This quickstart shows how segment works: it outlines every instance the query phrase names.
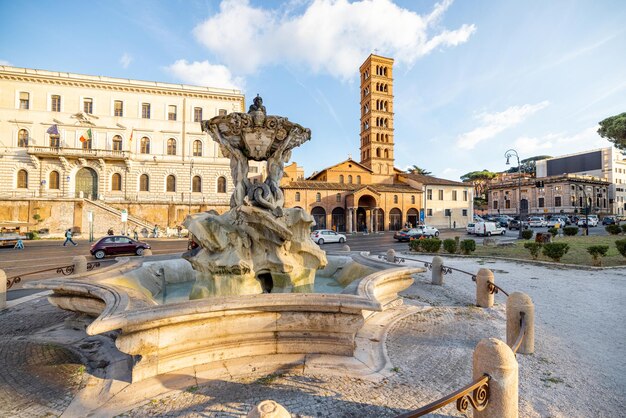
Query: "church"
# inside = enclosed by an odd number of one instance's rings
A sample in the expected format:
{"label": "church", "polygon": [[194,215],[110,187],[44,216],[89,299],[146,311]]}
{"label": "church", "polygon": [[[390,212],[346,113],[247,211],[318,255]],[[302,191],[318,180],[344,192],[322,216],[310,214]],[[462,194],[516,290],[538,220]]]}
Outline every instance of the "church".
{"label": "church", "polygon": [[405,172],[394,167],[393,59],[371,54],[360,67],[360,162],[349,158],[304,178],[304,169],[293,163],[285,168],[285,176],[281,185],[285,195],[285,207],[302,207],[312,214],[319,229],[331,229],[345,233],[392,231],[421,222],[441,228],[464,227],[473,220],[473,187],[465,183]]}

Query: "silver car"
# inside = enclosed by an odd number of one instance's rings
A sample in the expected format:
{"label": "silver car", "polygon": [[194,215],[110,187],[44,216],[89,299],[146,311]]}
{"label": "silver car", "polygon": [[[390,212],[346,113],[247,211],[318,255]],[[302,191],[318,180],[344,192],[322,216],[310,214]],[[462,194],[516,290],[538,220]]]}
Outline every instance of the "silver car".
{"label": "silver car", "polygon": [[331,230],[316,230],[311,233],[311,239],[319,245],[326,243],[330,243],[335,242],[344,243],[346,240],[346,236]]}

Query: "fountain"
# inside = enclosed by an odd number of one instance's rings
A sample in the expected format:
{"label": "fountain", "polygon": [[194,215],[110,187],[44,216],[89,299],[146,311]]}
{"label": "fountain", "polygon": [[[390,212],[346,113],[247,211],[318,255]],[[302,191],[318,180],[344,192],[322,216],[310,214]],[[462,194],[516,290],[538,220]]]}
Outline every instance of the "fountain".
{"label": "fountain", "polygon": [[[170,372],[207,378],[285,367],[319,368],[341,368],[341,373],[364,374],[378,373],[386,362],[381,350],[372,348],[373,341],[380,341],[380,322],[367,328],[375,314],[401,303],[398,294],[413,282],[412,273],[424,272],[424,268],[393,268],[387,263],[368,260],[357,254],[344,253],[340,256],[328,256],[310,238],[310,229],[315,223],[308,213],[298,208],[286,209],[279,183],[292,149],[311,139],[311,131],[282,117],[268,115],[258,95],[248,113],[234,113],[202,122],[202,129],[217,141],[223,153],[230,158],[234,188],[229,211],[221,215],[202,213],[189,216],[184,223],[199,246],[183,255],[134,258],[118,258],[115,265],[75,276],[29,283],[28,287],[52,289],[49,301],[60,308],[95,317],[85,329],[89,336],[113,332],[116,348],[129,355],[129,380],[133,383]],[[268,174],[263,183],[251,183],[248,178],[248,160],[266,161]],[[338,293],[314,293],[316,271],[319,276],[342,283],[343,288],[335,287]]]}

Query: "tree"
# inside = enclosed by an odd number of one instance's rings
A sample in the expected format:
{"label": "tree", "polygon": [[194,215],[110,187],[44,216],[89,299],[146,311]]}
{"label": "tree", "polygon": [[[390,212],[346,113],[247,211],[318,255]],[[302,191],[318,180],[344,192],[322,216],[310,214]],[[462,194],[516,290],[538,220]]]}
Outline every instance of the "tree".
{"label": "tree", "polygon": [[597,132],[602,138],[606,138],[611,142],[613,142],[616,147],[621,150],[626,150],[626,112],[605,119],[599,122],[600,127]]}
{"label": "tree", "polygon": [[[547,159],[553,157],[546,155],[542,155],[540,156],[536,156],[525,159],[520,161],[521,168],[521,172],[524,173],[531,174],[532,176],[536,176],[536,162],[542,160]],[[505,172],[509,173],[518,173],[518,167],[512,167]]]}
{"label": "tree", "polygon": [[485,198],[485,186],[489,181],[497,176],[497,173],[492,172],[485,169],[481,171],[476,171],[470,172],[465,174],[460,177],[462,181],[466,183],[470,183],[474,186],[475,192],[475,196],[478,198]]}
{"label": "tree", "polygon": [[425,175],[429,175],[433,174],[431,172],[421,168],[416,165],[413,165],[412,167],[406,170],[408,172],[406,173],[414,174]]}

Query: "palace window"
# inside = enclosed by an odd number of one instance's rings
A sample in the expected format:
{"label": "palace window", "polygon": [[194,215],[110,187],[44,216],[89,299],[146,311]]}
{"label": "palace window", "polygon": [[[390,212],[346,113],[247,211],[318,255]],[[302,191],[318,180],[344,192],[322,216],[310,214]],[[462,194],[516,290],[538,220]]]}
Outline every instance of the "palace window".
{"label": "palace window", "polygon": [[356,177],[356,184],[361,184],[361,177],[362,176],[358,175]]}
{"label": "palace window", "polygon": [[468,191],[464,190],[466,191],[463,191],[463,199],[464,201],[468,201]]}
{"label": "palace window", "polygon": [[169,138],[167,142],[167,155],[176,155],[176,140],[172,138]]}
{"label": "palace window", "polygon": [[115,151],[122,151],[122,140],[121,136],[117,135],[115,135],[112,140],[112,149]]}
{"label": "palace window", "polygon": [[140,177],[139,186],[139,190],[142,191],[149,191],[149,176],[146,174],[142,174]]}
{"label": "palace window", "polygon": [[457,200],[457,192],[458,191],[454,190],[452,192],[452,200],[455,201]]}
{"label": "palace window", "polygon": [[27,92],[20,92],[19,97],[19,109],[28,110],[29,108],[29,93]]}
{"label": "palace window", "polygon": [[341,202],[341,195],[342,194],[338,193],[336,195],[336,202],[339,203]]}
{"label": "palace window", "polygon": [[339,175],[339,183],[343,184],[344,182],[344,175]]}
{"label": "palace window", "polygon": [[195,107],[194,110],[194,122],[201,122],[202,120],[202,108],[200,107]]}
{"label": "palace window", "polygon": [[432,209],[427,209],[427,216],[433,216],[433,213]]}
{"label": "palace window", "polygon": [[114,102],[114,116],[123,116],[123,101],[117,100],[115,101]]}
{"label": "palace window", "polygon": [[433,196],[432,189],[427,189],[427,200],[433,200]]}
{"label": "palace window", "polygon": [[17,188],[23,189],[27,189],[28,187],[28,174],[26,170],[19,170],[17,174]]}
{"label": "palace window", "polygon": [[395,195],[393,197],[393,203],[396,204],[398,203],[398,197],[399,196]]}
{"label": "palace window", "polygon": [[219,177],[217,180],[217,193],[226,193],[226,181],[225,177]]}
{"label": "palace window", "polygon": [[443,200],[444,198],[444,191],[442,190],[438,190],[438,200]]}
{"label": "palace window", "polygon": [[468,210],[466,209],[462,209],[462,216],[467,216],[468,212]]}
{"label": "palace window", "polygon": [[414,195],[412,195],[411,198],[411,204],[415,204],[415,202],[416,200]]}
{"label": "palace window", "polygon": [[316,193],[316,202],[321,202],[321,193]]}
{"label": "palace window", "polygon": [[150,154],[150,139],[146,137],[143,137],[140,142],[140,153],[143,154]]}
{"label": "palace window", "polygon": [[199,140],[195,140],[193,143],[192,152],[193,156],[202,156],[202,142]]}
{"label": "palace window", "polygon": [[296,192],[295,195],[295,200],[296,202],[300,202],[300,192]]}
{"label": "palace window", "polygon": [[498,201],[496,200],[495,199],[492,203],[492,208],[495,210],[499,209],[498,208]]}
{"label": "palace window", "polygon": [[51,111],[56,112],[60,112],[61,110],[61,96],[59,95],[52,95],[51,98]]}
{"label": "palace window", "polygon": [[145,119],[150,119],[151,115],[151,105],[148,103],[142,103],[142,118]]}
{"label": "palace window", "polygon": [[59,189],[59,172],[57,171],[51,171],[49,175],[49,189]]}
{"label": "palace window", "polygon": [[27,147],[28,145],[28,136],[29,138],[28,131],[25,129],[20,129],[18,133],[18,147]]}
{"label": "palace window", "polygon": [[506,200],[505,203],[505,207],[506,209],[510,209],[511,207],[511,202],[510,200]]}
{"label": "palace window", "polygon": [[348,175],[348,184],[352,184],[353,183],[353,179],[352,175]]}
{"label": "palace window", "polygon": [[166,192],[175,192],[176,190],[176,179],[174,175],[168,175],[166,179]]}
{"label": "palace window", "polygon": [[538,207],[542,208],[543,207],[545,206],[545,199],[543,197],[539,197],[541,198],[538,198]]}
{"label": "palace window", "polygon": [[91,114],[93,113],[93,99],[91,98],[84,98],[83,101],[83,109],[84,113]]}
{"label": "palace window", "polygon": [[194,192],[198,193],[202,192],[202,181],[200,176],[194,176],[192,182],[192,192]]}
{"label": "palace window", "polygon": [[562,206],[562,201],[561,196],[556,196],[554,201],[555,207],[559,207]]}
{"label": "palace window", "polygon": [[168,108],[168,120],[173,121],[175,121],[177,118],[177,109],[175,105],[169,105]]}
{"label": "palace window", "polygon": [[60,137],[56,135],[50,135],[49,141],[50,145],[50,147],[59,148],[60,146]]}
{"label": "palace window", "polygon": [[122,187],[122,179],[121,174],[117,173],[112,174],[111,189],[113,191],[121,191]]}

